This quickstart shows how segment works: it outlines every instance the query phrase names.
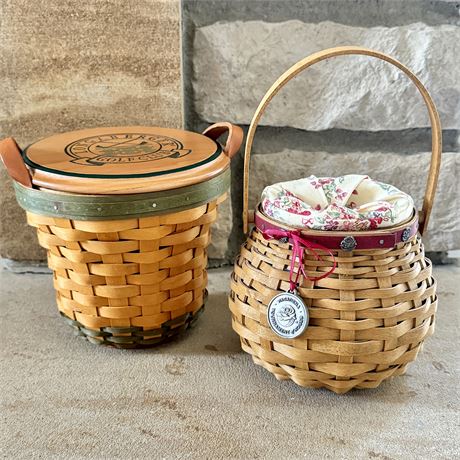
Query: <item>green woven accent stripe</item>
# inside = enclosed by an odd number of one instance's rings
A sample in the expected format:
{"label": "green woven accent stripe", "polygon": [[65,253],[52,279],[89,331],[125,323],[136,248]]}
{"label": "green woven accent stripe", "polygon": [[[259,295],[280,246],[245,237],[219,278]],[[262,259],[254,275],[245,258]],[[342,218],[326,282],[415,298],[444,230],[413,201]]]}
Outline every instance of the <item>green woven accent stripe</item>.
{"label": "green woven accent stripe", "polygon": [[49,192],[25,187],[15,182],[15,190],[18,203],[23,209],[36,214],[76,220],[114,220],[128,218],[133,218],[176,212],[196,207],[219,197],[230,188],[230,169],[228,168],[221,174],[205,182],[177,189],[159,192],[125,195],[81,195]]}
{"label": "green woven accent stripe", "polygon": [[[86,328],[79,322],[70,318],[60,311],[60,313],[66,323],[73,327],[76,335],[80,336],[97,345],[104,345],[119,348],[144,348],[151,347],[170,340],[193,326],[200,314],[203,313],[204,305],[199,310],[194,313],[188,313],[164,323],[160,328],[153,330],[144,330],[140,327],[123,327],[125,328],[107,327],[93,330]],[[116,334],[124,334],[122,337]]]}

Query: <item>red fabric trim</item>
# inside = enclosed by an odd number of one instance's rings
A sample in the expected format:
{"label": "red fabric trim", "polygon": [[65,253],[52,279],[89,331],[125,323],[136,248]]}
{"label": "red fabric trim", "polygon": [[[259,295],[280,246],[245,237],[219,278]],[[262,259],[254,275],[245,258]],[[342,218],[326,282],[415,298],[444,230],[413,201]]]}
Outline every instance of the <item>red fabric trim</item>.
{"label": "red fabric trim", "polygon": [[[412,238],[417,234],[418,228],[418,219],[416,218],[410,226],[401,229],[397,231],[392,231],[390,227],[387,233],[380,233],[376,235],[359,235],[359,232],[354,232],[344,233],[344,236],[327,235],[327,230],[324,235],[310,234],[308,230],[298,229],[309,241],[325,247],[329,249],[341,250],[340,244],[346,236],[353,236],[356,242],[355,250],[386,248],[392,248],[403,241],[403,235],[406,231],[406,241]],[[255,212],[254,221],[255,219],[255,225],[262,234],[270,230],[287,231],[282,226],[278,226],[264,219],[264,216],[259,212]],[[385,229],[379,229],[380,232]]]}

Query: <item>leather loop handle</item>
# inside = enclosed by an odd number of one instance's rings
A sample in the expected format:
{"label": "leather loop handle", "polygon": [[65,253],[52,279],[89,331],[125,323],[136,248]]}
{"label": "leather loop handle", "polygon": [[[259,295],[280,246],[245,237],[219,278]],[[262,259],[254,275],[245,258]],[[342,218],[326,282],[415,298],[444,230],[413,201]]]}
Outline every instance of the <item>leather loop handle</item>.
{"label": "leather loop handle", "polygon": [[32,188],[32,183],[31,176],[23,160],[20,149],[14,139],[10,137],[0,141],[0,156],[10,176],[16,181],[27,187]]}
{"label": "leather loop handle", "polygon": [[216,140],[223,134],[228,131],[228,135],[226,144],[223,148],[224,153],[231,159],[236,154],[240,147],[242,143],[244,135],[243,130],[238,126],[232,124],[228,122],[220,122],[212,125],[205,129],[202,134],[214,140]]}
{"label": "leather loop handle", "polygon": [[261,101],[252,119],[247,136],[244,157],[243,200],[243,232],[248,233],[248,226],[249,170],[250,157],[255,133],[259,122],[268,105],[275,95],[292,79],[299,73],[316,63],[332,57],[344,55],[365,55],[381,59],[392,64],[404,72],[416,86],[424,99],[429,114],[432,131],[432,155],[422,210],[420,214],[420,231],[421,235],[426,230],[432,208],[439,175],[442,147],[442,134],[440,120],[434,102],[426,89],[419,79],[405,66],[395,59],[380,52],[359,47],[347,46],[327,49],[313,54],[295,64],[279,77],[277,81],[271,86]]}

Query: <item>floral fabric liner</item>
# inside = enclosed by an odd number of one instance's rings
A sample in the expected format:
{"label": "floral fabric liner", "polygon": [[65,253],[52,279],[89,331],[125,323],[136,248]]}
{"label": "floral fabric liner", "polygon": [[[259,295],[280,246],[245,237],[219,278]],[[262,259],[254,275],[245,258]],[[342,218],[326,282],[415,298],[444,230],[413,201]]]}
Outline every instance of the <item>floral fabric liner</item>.
{"label": "floral fabric liner", "polygon": [[303,179],[279,183],[266,187],[262,194],[262,208],[264,213],[275,220],[290,226],[320,230],[333,230],[358,231],[389,227],[402,223],[412,216],[414,205],[413,198],[393,186],[373,180],[367,176],[351,174],[335,178],[329,177],[318,178],[313,175]]}

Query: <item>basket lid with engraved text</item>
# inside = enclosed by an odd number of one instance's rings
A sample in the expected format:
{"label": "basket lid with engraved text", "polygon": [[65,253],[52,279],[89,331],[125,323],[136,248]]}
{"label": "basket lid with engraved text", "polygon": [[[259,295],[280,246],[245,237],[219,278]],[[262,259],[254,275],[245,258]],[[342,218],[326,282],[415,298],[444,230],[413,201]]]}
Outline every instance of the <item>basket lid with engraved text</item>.
{"label": "basket lid with engraved text", "polygon": [[[28,146],[23,152],[24,161],[31,171],[33,185],[42,189],[83,194],[125,194],[161,191],[179,188],[206,181],[220,174],[229,167],[230,157],[234,155],[241,142],[242,133],[240,129],[228,123],[219,123],[210,127],[202,134],[183,130],[143,126],[95,128],[63,133],[42,139]],[[226,131],[230,132],[224,148],[215,140]]]}

